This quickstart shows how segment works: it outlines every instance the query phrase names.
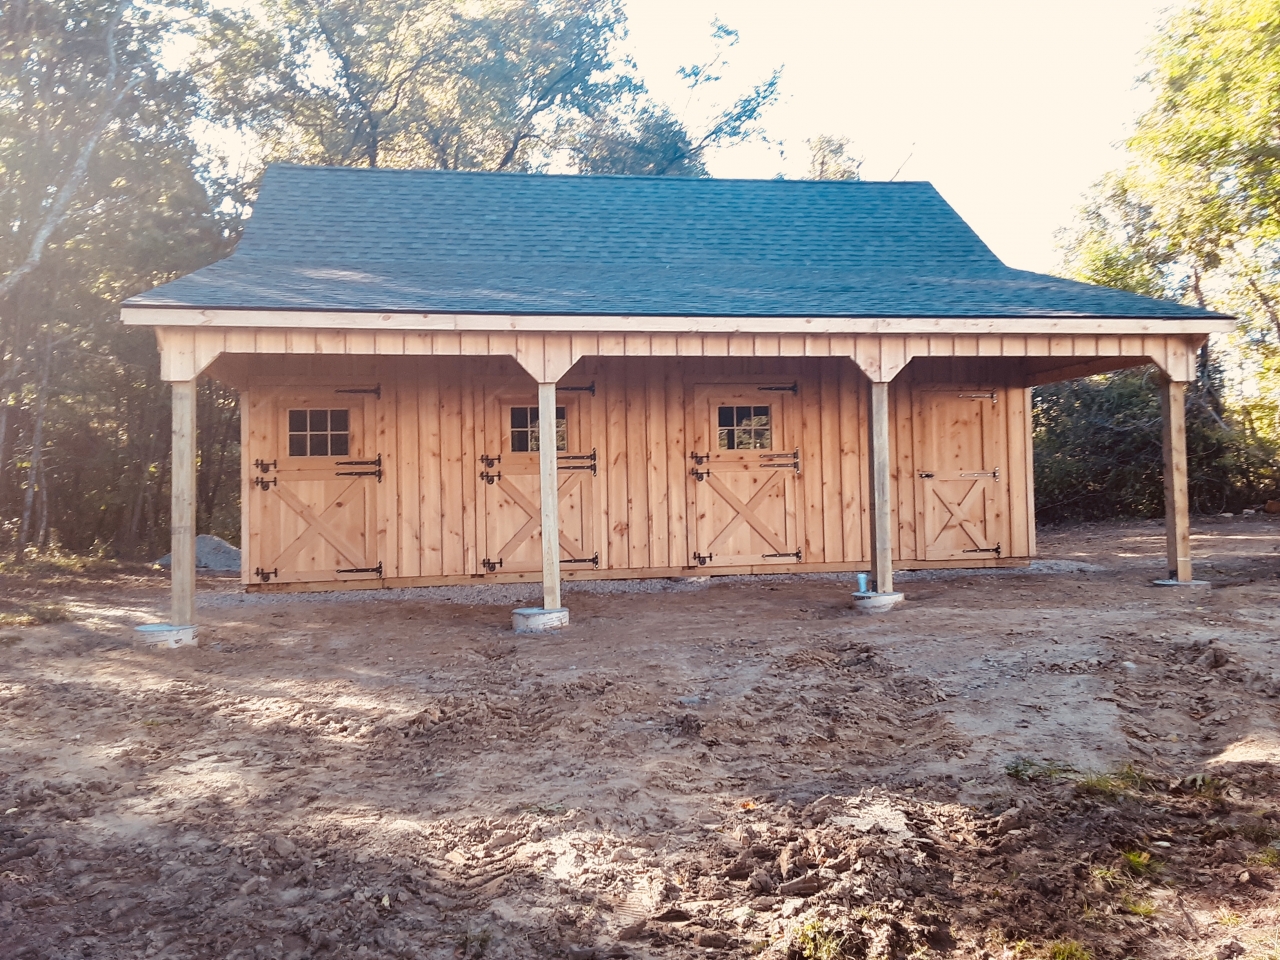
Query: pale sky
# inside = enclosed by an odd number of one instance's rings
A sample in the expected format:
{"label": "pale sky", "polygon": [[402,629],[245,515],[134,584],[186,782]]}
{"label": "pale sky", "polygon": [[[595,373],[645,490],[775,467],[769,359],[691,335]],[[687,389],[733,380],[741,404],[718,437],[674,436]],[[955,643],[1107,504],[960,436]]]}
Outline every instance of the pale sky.
{"label": "pale sky", "polygon": [[784,142],[784,157],[777,146],[741,145],[710,158],[710,172],[721,177],[803,176],[809,162],[805,139],[822,134],[851,137],[853,152],[865,158],[865,179],[901,179],[930,181],[1008,265],[1047,272],[1059,261],[1054,232],[1068,223],[1093,182],[1124,161],[1120,146],[1150,98],[1136,82],[1144,67],[1143,55],[1170,7],[1170,0],[785,0],[628,0],[631,36],[627,44],[649,88],[695,128],[712,104],[691,99],[675,68],[707,59],[711,53],[710,24],[716,16],[741,34],[741,42],[727,53],[732,63],[713,96],[729,101],[782,65],[782,100],[764,116],[770,138]]}

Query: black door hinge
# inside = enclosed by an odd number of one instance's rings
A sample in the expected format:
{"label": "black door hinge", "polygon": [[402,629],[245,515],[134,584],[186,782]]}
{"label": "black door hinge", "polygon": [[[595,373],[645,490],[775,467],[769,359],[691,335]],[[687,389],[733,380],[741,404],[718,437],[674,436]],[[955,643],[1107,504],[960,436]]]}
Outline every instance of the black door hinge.
{"label": "black door hinge", "polygon": [[361,394],[374,395],[376,399],[381,400],[381,386],[380,383],[371,388],[346,388],[336,389],[334,393],[347,394]]}
{"label": "black door hinge", "polygon": [[344,471],[336,472],[335,476],[375,476],[380,484],[383,477],[382,458],[379,453],[374,460],[353,460],[336,462],[336,466],[366,466],[375,467],[375,470],[357,471]]}
{"label": "black door hinge", "polygon": [[587,392],[594,397],[596,394],[596,384],[594,380],[589,384],[584,386],[569,386],[557,385],[556,390],[559,392]]}
{"label": "black door hinge", "polygon": [[794,395],[798,395],[798,380],[790,385],[782,386],[763,386],[756,388],[760,391],[779,392],[789,392]]}
{"label": "black door hinge", "polygon": [[383,565],[380,561],[375,567],[339,569],[334,572],[341,574],[375,573],[379,577],[383,577]]}
{"label": "black door hinge", "polygon": [[994,553],[997,557],[1001,557],[1002,547],[1002,543],[997,543],[996,547],[988,548],[978,548],[963,550],[962,552],[967,554],[974,553]]}
{"label": "black door hinge", "polygon": [[561,559],[561,564],[583,564],[590,563],[595,568],[599,569],[599,554],[598,552],[589,558],[567,559]]}
{"label": "black door hinge", "polygon": [[761,558],[794,558],[796,562],[802,562],[802,551],[799,549],[792,553],[773,553],[763,554]]}
{"label": "black door hinge", "polygon": [[557,454],[557,466],[559,470],[590,470],[593,476],[597,476],[597,451],[593,448],[592,453],[579,455],[565,454]]}
{"label": "black door hinge", "polygon": [[758,455],[761,460],[780,461],[785,462],[774,462],[762,463],[761,466],[767,468],[793,468],[796,474],[801,474],[801,464],[799,451],[797,447],[792,453],[771,453]]}

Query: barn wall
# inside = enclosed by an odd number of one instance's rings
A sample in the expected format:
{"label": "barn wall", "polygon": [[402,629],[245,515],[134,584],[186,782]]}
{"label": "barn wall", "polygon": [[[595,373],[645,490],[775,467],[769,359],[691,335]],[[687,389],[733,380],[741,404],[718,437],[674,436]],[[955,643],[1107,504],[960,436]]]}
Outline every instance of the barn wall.
{"label": "barn wall", "polygon": [[[568,577],[629,571],[682,572],[692,564],[690,451],[692,384],[710,381],[796,382],[791,429],[801,453],[798,519],[804,562],[764,569],[866,568],[870,552],[866,430],[869,384],[851,361],[841,358],[587,358],[580,361],[561,382],[562,386],[595,386],[595,393],[573,392],[580,407],[584,446],[597,450],[599,475],[591,480],[592,527],[600,556],[600,569],[567,568]],[[499,452],[497,397],[536,396],[535,383],[509,358],[259,357],[251,358],[245,393],[247,448],[243,456],[247,477],[255,459],[270,460],[279,442],[266,409],[292,389],[325,384],[380,384],[382,395],[373,406],[373,445],[383,457],[384,480],[377,486],[377,550],[386,578],[426,581],[484,575],[485,497],[480,456]],[[894,559],[911,566],[918,561],[916,459],[918,425],[913,422],[912,386],[923,383],[953,383],[998,391],[1003,437],[1001,507],[1008,515],[1009,540],[1003,557],[1029,557],[1034,551],[1034,524],[1029,502],[1028,390],[1002,386],[1016,378],[996,360],[915,360],[893,383],[891,398],[893,475],[900,523]],[[246,509],[249,584],[262,546],[262,532],[253,528],[253,510]],[[494,579],[538,579],[539,573],[496,572]],[[264,496],[245,483],[247,497]]]}

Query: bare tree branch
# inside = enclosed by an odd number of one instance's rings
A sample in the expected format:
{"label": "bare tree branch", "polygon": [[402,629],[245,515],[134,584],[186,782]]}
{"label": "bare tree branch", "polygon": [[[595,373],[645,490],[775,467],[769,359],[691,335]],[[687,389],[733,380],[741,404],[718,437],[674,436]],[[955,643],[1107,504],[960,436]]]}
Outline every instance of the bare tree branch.
{"label": "bare tree branch", "polygon": [[42,260],[52,235],[65,221],[72,203],[87,177],[89,163],[96,152],[99,141],[115,117],[115,113],[125,98],[141,81],[142,77],[134,77],[113,93],[119,79],[119,61],[115,47],[115,32],[132,1],[126,0],[116,10],[108,26],[106,37],[108,57],[108,69],[103,88],[111,94],[85,139],[67,176],[34,234],[26,258],[0,280],[0,298],[8,295],[24,277],[37,268]]}

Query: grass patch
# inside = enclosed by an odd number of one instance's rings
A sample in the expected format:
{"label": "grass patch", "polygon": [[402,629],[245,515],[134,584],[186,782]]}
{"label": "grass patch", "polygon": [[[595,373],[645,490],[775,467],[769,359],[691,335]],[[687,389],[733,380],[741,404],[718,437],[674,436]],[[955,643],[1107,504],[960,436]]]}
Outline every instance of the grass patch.
{"label": "grass patch", "polygon": [[1093,955],[1091,951],[1076,940],[1059,940],[1049,944],[1046,955],[1049,960],[1093,960]]}
{"label": "grass patch", "polygon": [[10,609],[0,609],[0,626],[30,626],[68,621],[71,616],[63,605],[55,603],[32,602],[30,603],[14,603],[7,605]]}
{"label": "grass patch", "polygon": [[1137,899],[1125,896],[1120,899],[1120,909],[1129,914],[1145,918],[1149,918],[1155,915],[1157,911],[1154,902],[1148,899]]}
{"label": "grass patch", "polygon": [[1122,853],[1120,863],[1121,870],[1133,877],[1150,877],[1159,872],[1162,867],[1161,862],[1153,858],[1149,852],[1135,850]]}
{"label": "grass patch", "polygon": [[1243,919],[1241,915],[1234,912],[1225,907],[1221,907],[1214,916],[1214,922],[1223,927],[1232,928],[1242,925]]}
{"label": "grass patch", "polygon": [[1139,793],[1152,785],[1154,781],[1131,763],[1127,763],[1113,772],[1086,772],[1075,779],[1077,791],[1114,799]]}
{"label": "grass patch", "polygon": [[855,956],[855,948],[860,944],[840,930],[830,928],[819,919],[815,918],[805,923],[796,934],[788,954],[798,960],[843,960]]}

